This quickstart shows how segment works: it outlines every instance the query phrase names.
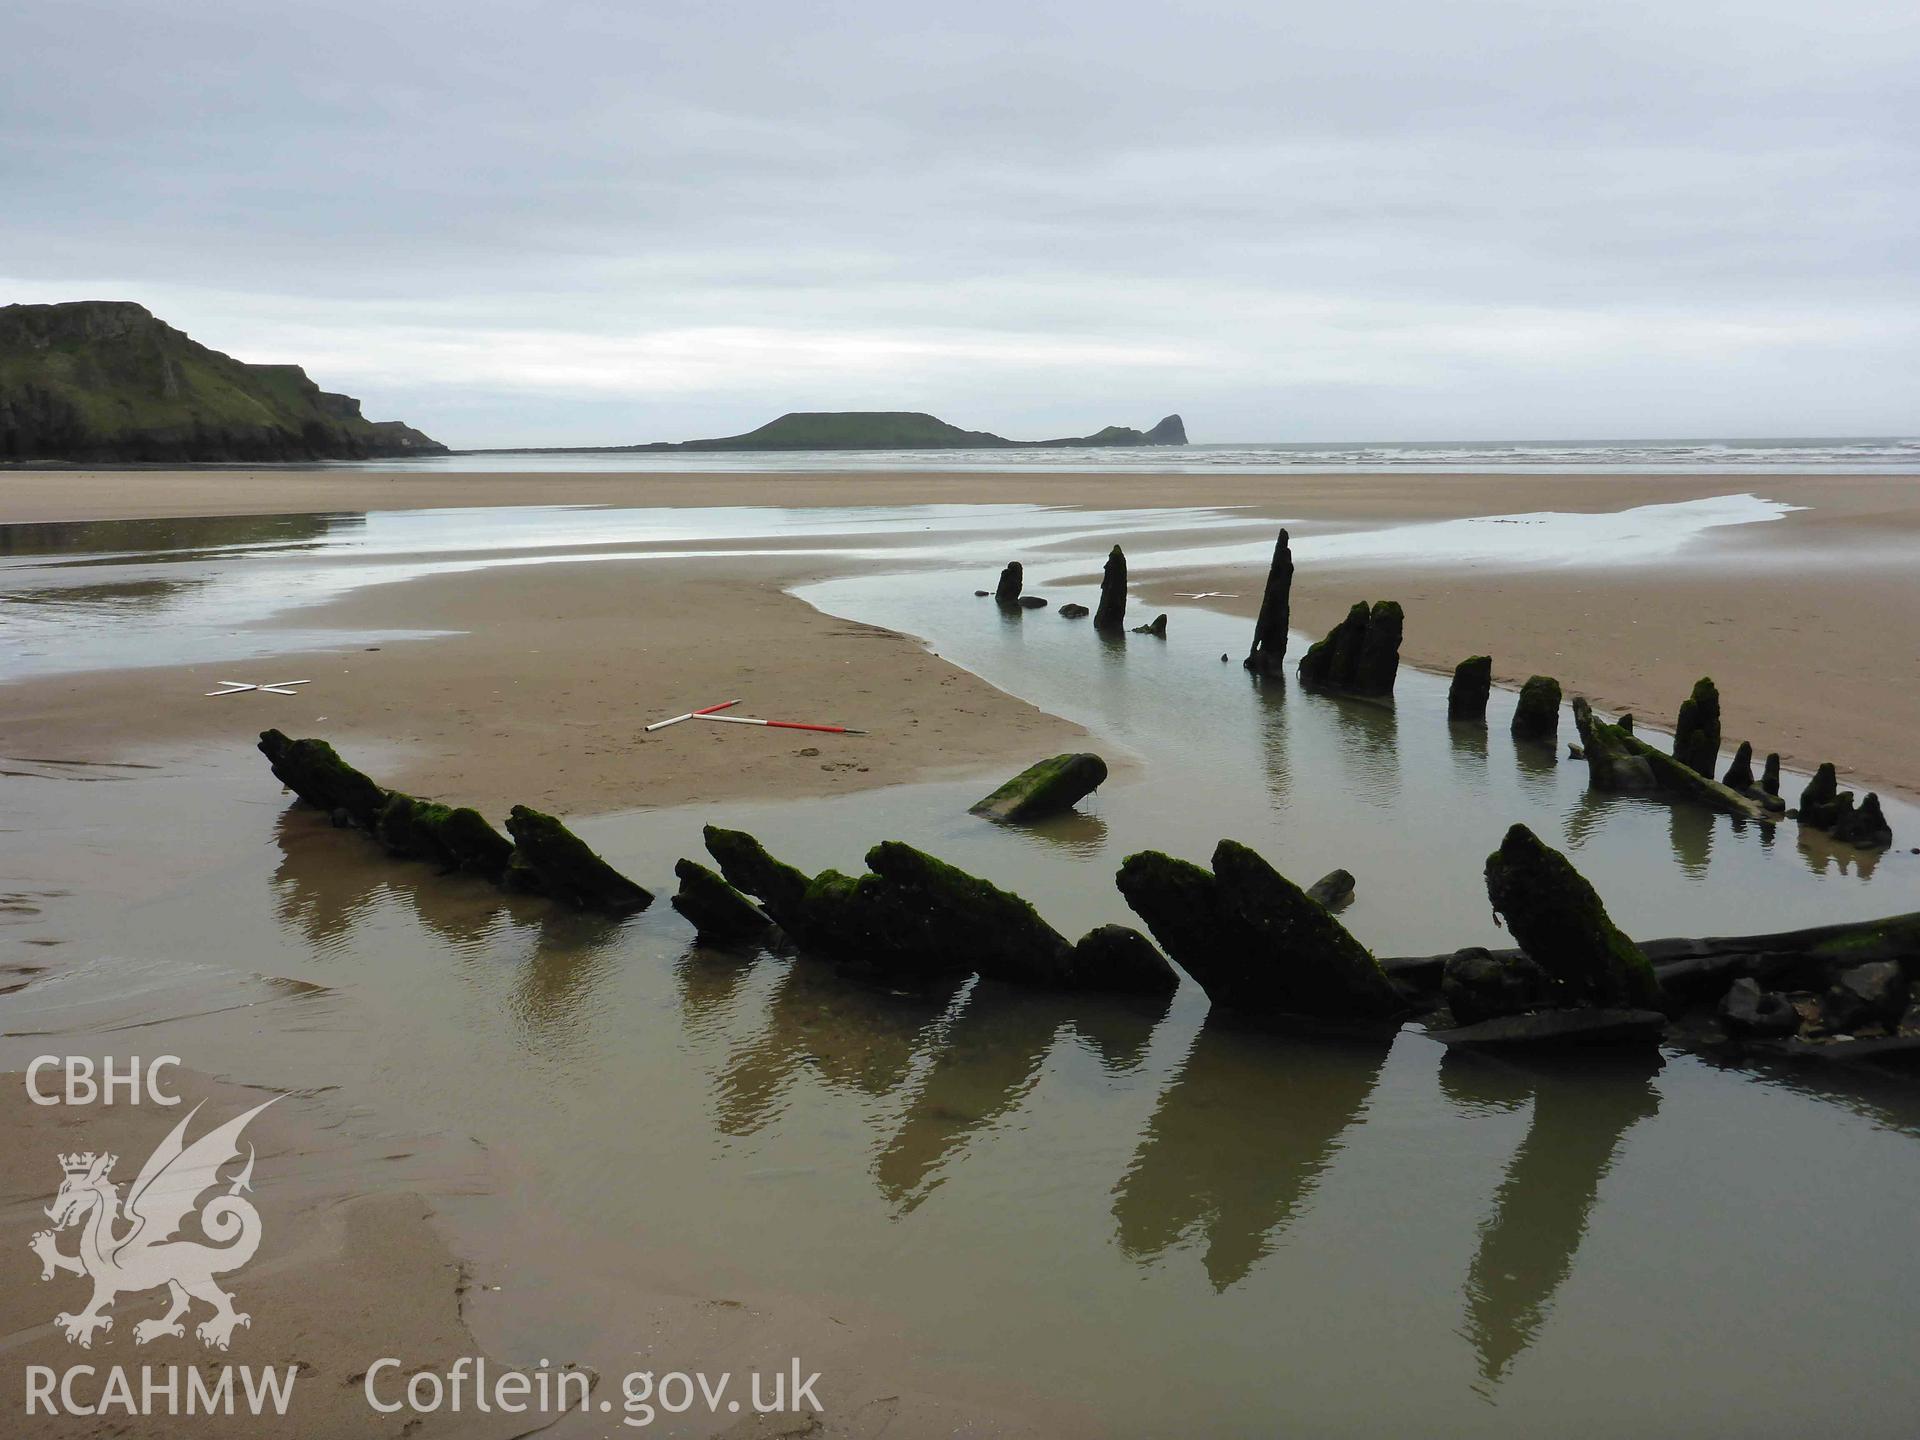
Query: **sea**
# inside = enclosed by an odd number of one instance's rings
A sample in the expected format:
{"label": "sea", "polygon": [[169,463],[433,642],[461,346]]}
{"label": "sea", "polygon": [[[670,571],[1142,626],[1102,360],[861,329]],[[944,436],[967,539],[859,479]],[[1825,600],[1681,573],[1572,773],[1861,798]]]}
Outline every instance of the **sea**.
{"label": "sea", "polygon": [[832,472],[855,471],[1108,472],[1207,473],[1225,470],[1257,473],[1354,471],[1673,474],[1770,473],[1920,474],[1920,437],[1860,437],[1309,443],[1279,442],[1195,444],[1184,447],[815,451],[681,452],[498,450],[457,452],[450,455],[347,463],[338,468],[438,470],[464,472]]}

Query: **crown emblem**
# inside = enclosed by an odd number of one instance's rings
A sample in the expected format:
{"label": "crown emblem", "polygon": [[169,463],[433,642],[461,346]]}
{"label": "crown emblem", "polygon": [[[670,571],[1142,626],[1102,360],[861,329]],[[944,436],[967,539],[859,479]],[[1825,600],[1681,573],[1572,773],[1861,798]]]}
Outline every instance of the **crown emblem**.
{"label": "crown emblem", "polygon": [[[59,1158],[63,1171],[69,1175],[84,1175],[90,1173],[96,1160],[100,1158],[95,1152],[76,1152],[69,1154],[61,1154]],[[117,1157],[110,1155],[106,1157],[101,1171],[109,1169]]]}

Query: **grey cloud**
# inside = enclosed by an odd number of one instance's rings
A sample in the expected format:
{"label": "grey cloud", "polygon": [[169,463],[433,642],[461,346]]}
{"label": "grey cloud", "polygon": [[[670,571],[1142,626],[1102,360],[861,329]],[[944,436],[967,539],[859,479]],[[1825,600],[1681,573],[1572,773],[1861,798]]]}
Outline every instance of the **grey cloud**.
{"label": "grey cloud", "polygon": [[1643,4],[1054,5],[448,4],[37,3],[0,17],[0,51],[15,57],[0,93],[0,290],[12,298],[135,297],[208,342],[253,358],[308,359],[324,380],[458,443],[620,441],[748,425],[790,405],[916,405],[986,428],[1057,431],[1184,410],[1198,439],[1911,430],[1920,369],[1915,29],[1884,3]]}

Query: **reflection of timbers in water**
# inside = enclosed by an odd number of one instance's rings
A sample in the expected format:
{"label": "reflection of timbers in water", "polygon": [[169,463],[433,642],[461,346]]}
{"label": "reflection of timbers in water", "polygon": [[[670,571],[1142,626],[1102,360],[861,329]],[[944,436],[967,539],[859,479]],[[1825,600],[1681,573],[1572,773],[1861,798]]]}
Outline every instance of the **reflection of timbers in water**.
{"label": "reflection of timbers in water", "polygon": [[777,1112],[782,1093],[802,1066],[811,1067],[826,1084],[879,1097],[901,1086],[927,1032],[950,1007],[963,980],[952,976],[909,991],[875,986],[818,960],[802,957],[791,960],[771,999],[765,1028],[730,1057],[716,1088],[717,1125],[724,1134],[739,1136],[755,1132]]}
{"label": "reflection of timbers in water", "polygon": [[1126,1172],[1116,1188],[1113,1212],[1122,1249],[1139,1262],[1150,1261],[1196,1228],[1205,1239],[1204,1267],[1215,1290],[1223,1291],[1243,1279],[1268,1252],[1331,1162],[1343,1133],[1360,1118],[1384,1065],[1390,1042],[1331,1041],[1312,1034],[1233,1029],[1211,1015],[1203,1022],[1181,1071],[1163,1093]]}
{"label": "reflection of timbers in water", "polygon": [[1511,1159],[1480,1232],[1480,1243],[1465,1281],[1466,1328],[1486,1383],[1496,1384],[1533,1341],[1550,1312],[1555,1293],[1569,1275],[1602,1181],[1618,1157],[1623,1137],[1635,1122],[1657,1113],[1658,1094],[1651,1082],[1663,1063],[1657,1055],[1587,1056],[1574,1063],[1561,1056],[1551,1066],[1519,1067],[1469,1052],[1449,1050],[1441,1061],[1440,1082],[1447,1095],[1468,1112],[1512,1108],[1531,1099],[1534,1112],[1526,1135]]}
{"label": "reflection of timbers in water", "polygon": [[926,1076],[899,1127],[875,1162],[875,1177],[883,1193],[905,1213],[924,1201],[973,1135],[990,1130],[1029,1093],[1062,1031],[1070,1029],[1084,1040],[1109,1074],[1123,1074],[1139,1066],[1153,1030],[1169,1009],[1172,996],[1128,997],[1037,995],[983,979],[934,1047]]}

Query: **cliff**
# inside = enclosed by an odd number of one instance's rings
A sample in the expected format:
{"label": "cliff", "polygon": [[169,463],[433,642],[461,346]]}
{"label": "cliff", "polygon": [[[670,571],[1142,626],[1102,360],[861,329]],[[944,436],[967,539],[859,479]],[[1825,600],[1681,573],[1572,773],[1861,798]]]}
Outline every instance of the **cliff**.
{"label": "cliff", "polygon": [[100,462],[282,461],[381,458],[446,452],[446,447],[401,422],[369,422],[353,397],[321,391],[298,365],[245,363],[208,348],[131,302],[85,301],[61,304],[0,306],[0,461],[58,460]]}
{"label": "cliff", "polygon": [[1091,435],[1036,441],[1011,440],[989,432],[964,430],[923,412],[853,411],[849,412],[792,412],[744,434],[716,438],[607,447],[581,447],[607,452],[877,450],[1060,448],[1183,445],[1188,442],[1180,415],[1170,415],[1147,431],[1111,425]]}

